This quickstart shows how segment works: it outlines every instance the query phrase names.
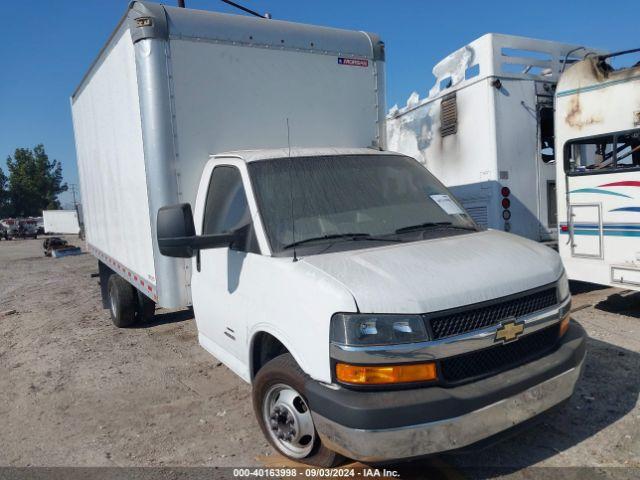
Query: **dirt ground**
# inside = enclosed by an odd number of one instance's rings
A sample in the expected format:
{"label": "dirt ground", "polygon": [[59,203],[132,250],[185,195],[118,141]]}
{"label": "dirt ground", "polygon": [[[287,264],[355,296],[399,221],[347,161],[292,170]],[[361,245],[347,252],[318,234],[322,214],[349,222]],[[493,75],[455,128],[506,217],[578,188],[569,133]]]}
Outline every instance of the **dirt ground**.
{"label": "dirt ground", "polygon": [[[182,466],[275,466],[287,464],[266,444],[252,413],[249,387],[198,345],[195,324],[189,311],[168,312],[158,311],[152,323],[121,331],[112,325],[107,311],[101,308],[95,258],[87,254],[59,259],[45,258],[42,253],[41,240],[0,241],[0,333],[0,466],[81,466],[85,467]],[[579,478],[586,476],[633,478],[640,470],[605,467],[640,467],[640,294],[574,283],[574,317],[590,334],[586,367],[575,395],[566,407],[544,418],[539,425],[479,453],[451,454],[394,466],[402,477],[419,477],[428,470],[433,478],[458,478],[485,476],[531,478],[526,472],[548,472],[552,479],[557,471],[537,467],[600,467],[583,471]]]}

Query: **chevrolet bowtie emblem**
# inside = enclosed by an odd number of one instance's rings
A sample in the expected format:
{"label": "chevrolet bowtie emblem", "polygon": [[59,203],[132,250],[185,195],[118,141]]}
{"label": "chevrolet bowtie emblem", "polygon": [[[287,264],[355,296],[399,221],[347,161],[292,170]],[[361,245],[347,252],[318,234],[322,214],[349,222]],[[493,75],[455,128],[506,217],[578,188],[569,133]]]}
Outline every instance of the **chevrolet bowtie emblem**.
{"label": "chevrolet bowtie emblem", "polygon": [[509,342],[516,339],[524,330],[524,323],[516,323],[515,319],[501,323],[503,324],[500,327],[496,332],[495,341]]}

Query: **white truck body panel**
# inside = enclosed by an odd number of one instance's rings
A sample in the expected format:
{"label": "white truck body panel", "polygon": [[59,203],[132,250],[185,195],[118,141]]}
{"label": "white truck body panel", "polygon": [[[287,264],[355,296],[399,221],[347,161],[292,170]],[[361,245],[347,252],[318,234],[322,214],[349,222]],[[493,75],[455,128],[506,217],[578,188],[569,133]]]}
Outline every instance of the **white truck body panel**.
{"label": "white truck body panel", "polygon": [[[230,150],[286,147],[288,140],[296,147],[384,147],[384,50],[376,36],[364,33],[184,9],[135,2],[71,98],[88,246],[94,254],[163,307],[177,307],[190,304],[190,262],[160,255],[155,241],[155,223],[158,208],[183,201],[193,204],[202,170],[210,155]],[[151,26],[138,27],[137,18],[152,18]]]}
{"label": "white truck body panel", "polygon": [[[553,91],[566,57],[573,62],[587,52],[579,46],[502,34],[486,34],[448,56],[433,68],[436,83],[425,99],[414,93],[403,108],[393,107],[387,117],[388,148],[416,158],[453,192],[480,225],[507,231],[538,241],[556,239],[555,199],[555,169],[553,161],[543,162],[541,139],[541,109],[553,109]],[[441,102],[455,95],[456,131],[444,137],[441,133]],[[510,188],[510,219],[503,218],[501,186]]]}
{"label": "white truck body panel", "polygon": [[[640,191],[640,164],[636,152],[633,157],[635,167],[628,163],[625,168],[596,168],[575,174],[569,174],[568,158],[557,163],[558,191],[558,212],[560,228],[559,251],[571,279],[636,290],[640,290],[640,203],[638,199]],[[595,58],[590,58],[569,67],[559,81],[556,96],[556,150],[564,156],[570,156],[568,142],[587,141],[593,137],[609,136],[623,132],[634,133],[640,139],[640,66],[616,71],[605,71],[598,67]]]}
{"label": "white truck body panel", "polygon": [[79,234],[80,228],[77,213],[75,210],[45,210],[43,213],[44,229],[46,233],[75,234]]}
{"label": "white truck body panel", "polygon": [[72,108],[81,194],[85,217],[85,229],[87,242],[93,254],[101,253],[115,260],[140,277],[156,284],[148,197],[138,93],[138,86],[133,43],[127,29],[119,28],[110,49],[105,52],[90,79],[72,101]]}

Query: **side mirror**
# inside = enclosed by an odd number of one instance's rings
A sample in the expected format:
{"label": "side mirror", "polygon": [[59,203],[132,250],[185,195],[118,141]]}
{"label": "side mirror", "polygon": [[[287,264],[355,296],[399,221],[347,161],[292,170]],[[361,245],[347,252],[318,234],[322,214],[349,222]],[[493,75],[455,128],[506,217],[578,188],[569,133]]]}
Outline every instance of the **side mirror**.
{"label": "side mirror", "polygon": [[173,205],[160,208],[157,215],[157,237],[159,249],[162,255],[173,257],[187,258],[192,257],[195,253],[194,247],[195,233],[195,228],[191,206],[187,203]]}
{"label": "side mirror", "polygon": [[195,227],[191,207],[189,203],[184,203],[160,208],[157,217],[157,237],[160,254],[171,257],[191,258],[198,250],[230,246],[233,242],[241,239],[243,232],[238,231],[227,234],[203,235],[199,236],[195,235]]}

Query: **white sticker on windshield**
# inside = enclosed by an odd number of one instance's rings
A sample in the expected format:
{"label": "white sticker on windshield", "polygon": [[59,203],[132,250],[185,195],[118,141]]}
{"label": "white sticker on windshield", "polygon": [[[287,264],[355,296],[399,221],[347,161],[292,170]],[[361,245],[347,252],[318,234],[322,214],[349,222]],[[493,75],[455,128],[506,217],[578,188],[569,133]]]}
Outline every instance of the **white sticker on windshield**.
{"label": "white sticker on windshield", "polygon": [[462,209],[446,194],[437,194],[435,195],[430,195],[430,198],[435,202],[449,215],[462,214],[464,213]]}

